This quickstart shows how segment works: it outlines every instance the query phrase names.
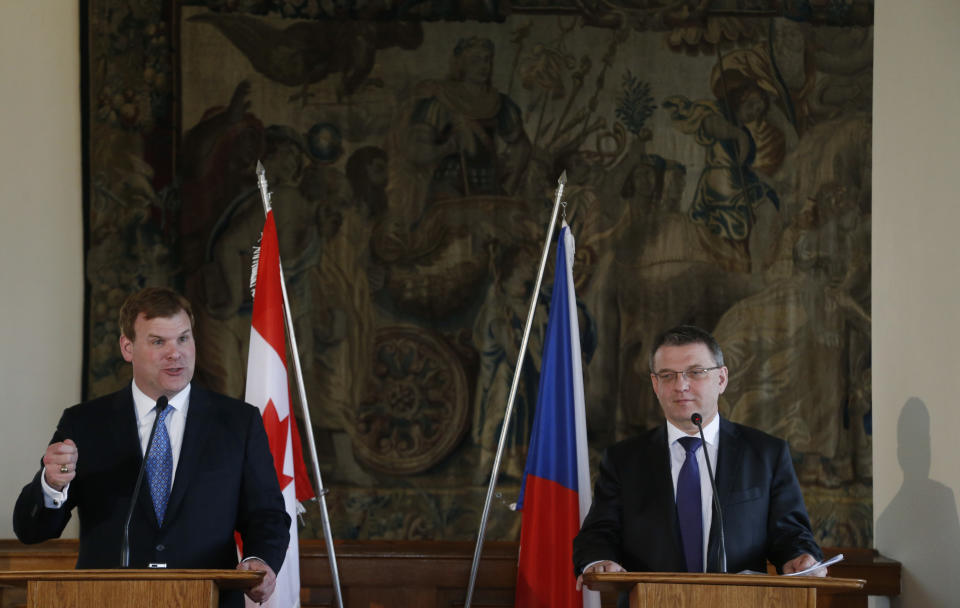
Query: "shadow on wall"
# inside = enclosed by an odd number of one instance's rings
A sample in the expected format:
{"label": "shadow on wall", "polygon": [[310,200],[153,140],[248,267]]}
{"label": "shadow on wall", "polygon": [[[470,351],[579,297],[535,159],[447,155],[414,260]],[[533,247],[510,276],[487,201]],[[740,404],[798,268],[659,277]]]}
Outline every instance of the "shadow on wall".
{"label": "shadow on wall", "polygon": [[890,601],[890,607],[922,606],[930,608],[956,606],[960,592],[960,579],[957,575],[957,565],[960,561],[960,521],[953,489],[929,478],[932,448],[930,437],[930,415],[923,401],[914,397],[905,402],[898,420],[897,443],[897,457],[903,472],[903,485],[877,520],[875,539],[876,546],[884,554],[903,563],[901,596]]}

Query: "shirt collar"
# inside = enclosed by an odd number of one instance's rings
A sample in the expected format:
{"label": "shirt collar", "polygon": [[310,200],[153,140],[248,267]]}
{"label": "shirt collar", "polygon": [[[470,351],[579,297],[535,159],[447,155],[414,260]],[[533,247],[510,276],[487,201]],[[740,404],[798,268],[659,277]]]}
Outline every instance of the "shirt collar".
{"label": "shirt collar", "polygon": [[[132,383],[132,390],[136,414],[138,421],[143,420],[144,416],[155,410],[156,402],[142,392],[139,388],[134,380]],[[185,388],[168,400],[168,405],[173,407],[177,411],[185,415],[188,407],[191,384],[188,384]]]}
{"label": "shirt collar", "polygon": [[[703,427],[703,435],[708,445],[716,445],[719,431],[720,417],[719,412],[710,423]],[[667,428],[668,438],[668,445],[672,445],[677,442],[680,438],[690,436],[684,431],[680,429],[668,420]]]}

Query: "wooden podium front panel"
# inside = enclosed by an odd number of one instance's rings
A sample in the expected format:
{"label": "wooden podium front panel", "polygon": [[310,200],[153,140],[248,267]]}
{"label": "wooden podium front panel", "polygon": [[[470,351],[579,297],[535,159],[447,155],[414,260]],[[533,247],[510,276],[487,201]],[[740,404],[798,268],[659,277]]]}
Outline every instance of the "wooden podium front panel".
{"label": "wooden podium front panel", "polygon": [[[474,542],[450,541],[337,541],[337,555],[344,601],[367,594],[371,601],[389,608],[457,608],[463,606],[474,548]],[[847,558],[830,568],[830,576],[867,580],[863,588],[818,593],[818,608],[867,608],[867,595],[896,596],[900,593],[900,564],[871,550],[848,548],[823,548],[827,557],[841,551]],[[513,604],[517,557],[517,542],[488,541],[484,546],[472,605],[476,608],[511,608]],[[53,540],[36,545],[24,545],[15,539],[0,539],[0,585],[4,571],[72,571],[77,559],[77,539]],[[330,568],[324,539],[300,539],[301,599],[304,608],[328,608],[335,605]],[[26,595],[25,582],[6,588],[0,586],[0,608],[23,607]],[[603,607],[616,607],[618,592],[631,590],[637,581],[627,586],[603,592]],[[430,604],[429,596],[401,596],[395,592],[402,589],[417,592],[436,591],[436,604]],[[228,588],[218,574],[217,581],[221,589]],[[393,592],[390,603],[381,600]]]}
{"label": "wooden podium front panel", "polygon": [[775,608],[816,608],[816,590],[811,588],[767,587],[730,585],[726,586],[712,585],[646,583],[638,583],[630,593],[630,608],[660,608],[666,606],[673,608],[701,608],[705,606],[712,608],[739,608],[752,607]]}
{"label": "wooden podium front panel", "polygon": [[219,597],[217,586],[210,580],[170,580],[166,581],[136,580],[103,580],[99,581],[30,581],[27,585],[27,608],[100,608],[118,606],[125,608],[169,608],[173,606],[195,608],[217,608]]}

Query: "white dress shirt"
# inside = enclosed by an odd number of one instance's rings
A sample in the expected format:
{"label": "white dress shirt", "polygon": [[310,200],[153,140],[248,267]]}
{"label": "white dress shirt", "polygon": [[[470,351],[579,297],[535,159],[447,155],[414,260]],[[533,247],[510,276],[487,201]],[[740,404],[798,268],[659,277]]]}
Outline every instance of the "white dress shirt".
{"label": "white dress shirt", "polygon": [[[695,452],[700,474],[701,500],[702,506],[704,571],[706,571],[707,555],[707,550],[712,519],[712,510],[713,492],[703,447]],[[679,474],[686,458],[686,452],[679,439],[690,435],[681,430],[668,421],[667,428],[668,435],[667,440],[670,451],[671,471],[675,500]],[[719,414],[717,414],[709,424],[703,427],[703,432],[712,468],[716,471],[719,437]]]}
{"label": "white dress shirt", "polygon": [[[171,479],[171,488],[174,482],[182,444],[186,419],[189,407],[190,383],[185,388],[168,400],[168,408],[173,408],[164,420],[170,441],[173,469]],[[134,403],[141,448],[141,454],[145,455],[152,427],[157,415],[156,403],[138,389],[135,380],[132,384]]]}

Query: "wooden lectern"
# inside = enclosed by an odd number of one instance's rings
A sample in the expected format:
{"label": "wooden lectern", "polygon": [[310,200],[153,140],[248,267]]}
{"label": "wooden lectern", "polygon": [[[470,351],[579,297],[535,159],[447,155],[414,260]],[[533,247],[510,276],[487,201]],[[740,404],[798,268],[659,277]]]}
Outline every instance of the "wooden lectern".
{"label": "wooden lectern", "polygon": [[263,572],[232,570],[177,570],[155,569],[139,570],[121,569],[99,570],[82,570],[10,571],[0,573],[0,585],[27,587],[27,608],[100,608],[116,606],[127,608],[169,608],[173,606],[185,608],[218,608],[219,589],[248,589],[257,585],[263,577]]}
{"label": "wooden lectern", "polygon": [[669,606],[673,608],[742,608],[751,607],[774,608],[815,608],[818,593],[847,593],[862,588],[866,581],[860,579],[797,577],[766,575],[619,572],[615,573],[588,573],[583,575],[583,580],[591,589],[603,591],[630,592],[630,608],[651,608]]}

